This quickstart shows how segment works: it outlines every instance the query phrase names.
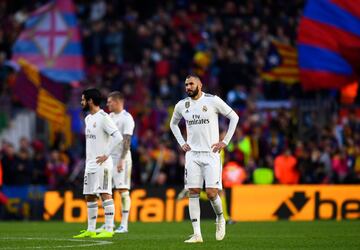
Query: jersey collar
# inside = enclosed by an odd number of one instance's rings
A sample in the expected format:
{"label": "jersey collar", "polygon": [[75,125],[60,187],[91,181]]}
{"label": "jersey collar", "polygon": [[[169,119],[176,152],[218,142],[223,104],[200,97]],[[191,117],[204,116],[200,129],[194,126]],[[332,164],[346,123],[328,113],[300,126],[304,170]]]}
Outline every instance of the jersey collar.
{"label": "jersey collar", "polygon": [[112,112],[114,113],[112,114],[119,115],[125,112],[127,110],[124,109],[118,113]]}
{"label": "jersey collar", "polygon": [[203,92],[201,92],[201,95],[199,99],[195,100],[191,98],[190,99],[194,102],[200,101],[204,96],[206,94]]}
{"label": "jersey collar", "polygon": [[96,113],[90,115],[94,116],[101,112],[102,110],[103,112],[103,109],[99,109]]}

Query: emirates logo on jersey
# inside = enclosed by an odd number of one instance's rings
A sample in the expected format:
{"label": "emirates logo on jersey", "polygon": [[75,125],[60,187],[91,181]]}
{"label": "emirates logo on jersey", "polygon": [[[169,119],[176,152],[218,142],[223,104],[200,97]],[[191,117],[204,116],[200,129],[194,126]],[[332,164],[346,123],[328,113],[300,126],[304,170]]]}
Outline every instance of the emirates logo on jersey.
{"label": "emirates logo on jersey", "polygon": [[94,122],[93,127],[94,128],[96,128],[96,122]]}
{"label": "emirates logo on jersey", "polygon": [[89,139],[96,139],[96,135],[92,134],[86,134],[86,138]]}
{"label": "emirates logo on jersey", "polygon": [[86,138],[89,139],[96,139],[96,135],[92,134],[91,133],[90,129],[87,129],[86,132]]}
{"label": "emirates logo on jersey", "polygon": [[206,106],[203,106],[202,110],[203,112],[207,112],[207,110],[208,110]]}
{"label": "emirates logo on jersey", "polygon": [[186,120],[186,122],[189,126],[193,125],[208,124],[210,123],[209,119],[205,118],[205,119],[200,117],[202,116],[198,115],[193,115],[192,118],[192,120]]}

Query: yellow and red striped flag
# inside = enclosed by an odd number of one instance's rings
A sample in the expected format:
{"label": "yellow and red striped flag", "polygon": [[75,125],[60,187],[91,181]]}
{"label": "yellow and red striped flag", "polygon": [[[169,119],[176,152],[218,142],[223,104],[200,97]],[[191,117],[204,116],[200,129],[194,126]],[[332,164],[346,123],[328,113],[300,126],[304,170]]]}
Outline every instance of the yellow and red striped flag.
{"label": "yellow and red striped flag", "polygon": [[268,81],[278,81],[286,83],[291,84],[299,82],[299,78],[298,57],[296,48],[290,45],[284,44],[276,41],[272,41],[272,43],[269,49],[264,68],[261,73],[262,78]]}

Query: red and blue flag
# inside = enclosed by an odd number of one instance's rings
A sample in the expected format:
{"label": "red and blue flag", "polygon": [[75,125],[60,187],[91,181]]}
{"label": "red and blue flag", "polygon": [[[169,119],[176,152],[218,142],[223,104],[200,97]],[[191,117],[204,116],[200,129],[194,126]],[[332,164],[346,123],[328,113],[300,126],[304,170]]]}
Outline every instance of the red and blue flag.
{"label": "red and blue flag", "polygon": [[20,35],[13,47],[13,61],[18,62],[20,58],[25,60],[38,68],[41,74],[55,81],[65,83],[69,83],[82,80],[84,77],[84,64],[81,43],[81,38],[76,18],[74,5],[71,0],[55,0],[38,9],[30,15],[25,24],[25,28]]}
{"label": "red and blue flag", "polygon": [[304,10],[304,14],[300,22],[298,33],[298,53],[301,83],[305,89],[319,89],[324,88],[329,89],[333,88],[338,89],[358,81],[360,76],[360,0],[308,0],[307,4]]}

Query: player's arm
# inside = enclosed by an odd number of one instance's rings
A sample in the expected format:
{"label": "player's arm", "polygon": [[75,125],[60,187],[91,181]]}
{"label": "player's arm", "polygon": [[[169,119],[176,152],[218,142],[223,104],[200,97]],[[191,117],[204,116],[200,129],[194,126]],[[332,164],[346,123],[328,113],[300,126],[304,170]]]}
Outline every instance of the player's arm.
{"label": "player's arm", "polygon": [[186,152],[191,150],[190,146],[186,143],[181,133],[180,129],[178,125],[182,117],[181,113],[179,109],[179,105],[177,104],[174,109],[170,122],[170,128],[177,141],[184,151]]}
{"label": "player's arm", "polygon": [[220,152],[222,148],[223,150],[230,141],[236,129],[236,128],[239,118],[235,111],[222,100],[218,97],[216,96],[216,102],[217,109],[219,112],[230,120],[227,132],[223,140],[217,143],[212,145],[213,151],[214,152]]}
{"label": "player's arm", "polygon": [[122,133],[123,133],[123,145],[122,149],[123,149],[120,156],[120,159],[117,165],[117,171],[120,172],[124,169],[124,166],[125,158],[127,154],[130,150],[131,142],[131,137],[132,137],[135,126],[135,123],[131,115],[129,113],[127,117],[124,121],[124,125]]}
{"label": "player's arm", "polygon": [[123,135],[123,150],[121,155],[121,159],[125,159],[126,154],[127,154],[130,149],[131,139],[131,135],[127,134]]}
{"label": "player's arm", "polygon": [[123,170],[124,168],[124,163],[125,157],[129,151],[130,150],[131,140],[131,135],[127,134],[123,135],[123,142],[122,140],[123,145],[122,152],[120,158],[120,160],[117,166],[117,171],[119,172]]}

